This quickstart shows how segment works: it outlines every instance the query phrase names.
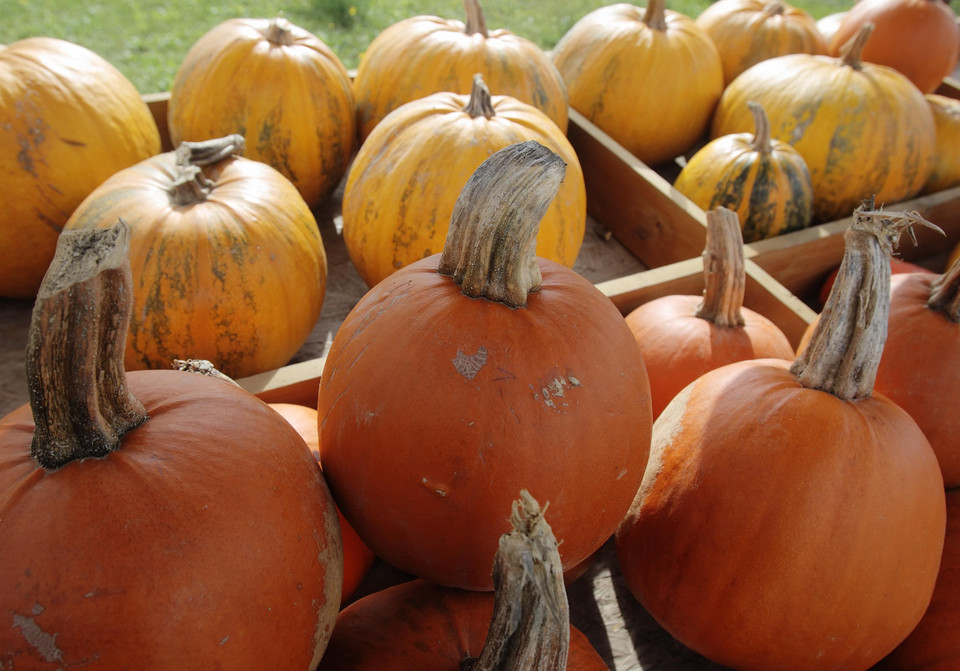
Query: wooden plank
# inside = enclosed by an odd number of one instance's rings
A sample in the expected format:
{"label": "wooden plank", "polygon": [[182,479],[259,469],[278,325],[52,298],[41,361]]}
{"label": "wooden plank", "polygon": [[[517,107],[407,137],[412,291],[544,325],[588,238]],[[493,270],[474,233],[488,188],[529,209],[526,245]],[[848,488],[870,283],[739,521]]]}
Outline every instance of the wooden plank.
{"label": "wooden plank", "polygon": [[579,158],[586,180],[588,212],[605,226],[649,269],[700,255],[705,245],[706,222],[704,213],[678,191],[663,177],[631,154],[582,115],[571,109],[568,136]]}

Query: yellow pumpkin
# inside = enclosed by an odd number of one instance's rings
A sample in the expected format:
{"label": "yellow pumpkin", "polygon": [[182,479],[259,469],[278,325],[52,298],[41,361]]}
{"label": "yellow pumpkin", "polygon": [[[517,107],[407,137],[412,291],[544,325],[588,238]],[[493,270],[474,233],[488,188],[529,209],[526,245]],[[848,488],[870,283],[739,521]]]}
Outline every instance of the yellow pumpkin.
{"label": "yellow pumpkin", "polygon": [[618,3],[591,11],[575,23],[559,41],[551,54],[566,84],[570,105],[645,163],[654,165],[669,161],[690,150],[705,133],[723,88],[723,72],[719,54],[710,37],[688,16],[665,8],[664,0],[652,0],[645,9],[626,3]]}
{"label": "yellow pumpkin", "polygon": [[926,99],[932,111],[936,129],[937,143],[933,168],[922,189],[922,193],[930,193],[947,189],[960,184],[960,157],[957,152],[960,148],[960,100],[937,94],[926,94]]}
{"label": "yellow pumpkin", "polygon": [[712,121],[711,138],[750,130],[753,122],[746,102],[755,101],[761,104],[769,117],[772,138],[791,144],[804,158],[813,184],[815,221],[825,222],[849,216],[862,201],[874,195],[877,205],[889,205],[917,194],[932,170],[936,139],[933,115],[923,95],[906,77],[891,68],[862,61],[859,55],[870,30],[868,25],[849,46],[842,58],[807,54],[792,54],[762,61],[742,73],[725,89]]}
{"label": "yellow pumpkin", "polygon": [[586,199],[584,175],[576,154],[563,132],[540,110],[509,96],[491,96],[482,78],[477,76],[470,96],[450,92],[436,93],[400,106],[381,121],[361,147],[351,167],[345,184],[342,208],[344,242],[357,271],[370,287],[397,270],[443,249],[452,213],[460,192],[478,166],[491,155],[509,145],[534,139],[558,154],[567,164],[565,180],[542,220],[536,240],[536,254],[570,267],[575,262],[583,239],[586,219]]}
{"label": "yellow pumpkin", "polygon": [[361,56],[353,86],[357,109],[357,123],[360,142],[364,141],[375,126],[390,112],[403,104],[433,93],[446,92],[470,94],[474,74],[480,73],[493,94],[510,96],[537,107],[553,120],[564,133],[567,128],[567,98],[563,81],[547,54],[535,43],[504,29],[488,30],[484,14],[478,0],[465,0],[466,22],[427,15],[411,17],[389,26],[375,37]]}
{"label": "yellow pumpkin", "polygon": [[204,141],[234,134],[244,135],[246,143],[245,157],[273,166],[296,186],[307,203],[314,208],[334,190],[346,172],[355,141],[354,105],[349,74],[334,52],[316,36],[282,18],[268,19],[235,18],[223,22],[203,35],[190,49],[177,71],[171,88],[168,115],[170,134],[174,147],[185,141]]}
{"label": "yellow pumpkin", "polygon": [[802,156],[787,143],[771,139],[768,119],[761,105],[752,102],[748,104],[754,116],[755,133],[737,133],[716,138],[697,151],[681,170],[674,184],[675,188],[705,211],[712,211],[719,207],[729,208],[737,214],[745,242],[752,242],[809,226],[813,215],[813,191],[810,175]]}
{"label": "yellow pumpkin", "polygon": [[0,297],[33,298],[53,256],[61,229],[76,206],[107,177],[160,151],[160,136],[150,111],[133,84],[106,60],[86,48],[56,38],[33,37],[0,47],[0,200],[4,203],[0,217]]}
{"label": "yellow pumpkin", "polygon": [[765,59],[795,53],[825,54],[828,46],[819,31],[815,20],[809,12],[779,0],[718,0],[705,8],[696,18],[697,25],[706,31],[716,45],[721,57],[725,86],[747,68]]}
{"label": "yellow pumpkin", "polygon": [[194,145],[182,143],[177,151],[160,154],[111,176],[78,206],[64,230],[108,227],[122,218],[130,227],[130,259],[133,277],[134,306],[128,334],[124,364],[127,369],[169,368],[174,359],[205,359],[231,378],[243,377],[285,365],[307,339],[320,314],[326,286],[327,266],[325,251],[315,218],[292,183],[267,164],[241,157],[242,137],[237,135]]}

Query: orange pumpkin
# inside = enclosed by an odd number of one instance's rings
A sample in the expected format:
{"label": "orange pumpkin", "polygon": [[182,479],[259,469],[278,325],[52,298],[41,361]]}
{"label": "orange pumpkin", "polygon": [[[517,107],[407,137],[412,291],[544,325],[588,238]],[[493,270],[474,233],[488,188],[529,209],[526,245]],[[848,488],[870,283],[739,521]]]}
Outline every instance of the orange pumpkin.
{"label": "orange pumpkin", "polygon": [[333,501],[316,462],[300,436],[267,405],[235,385],[200,375],[171,370],[124,373],[122,354],[132,298],[125,225],[102,230],[65,231],[36,300],[26,360],[31,402],[0,420],[0,589],[8,622],[0,631],[0,666],[7,668],[58,669],[92,664],[115,669],[314,669],[326,646],[340,605],[342,552]]}
{"label": "orange pumpkin", "polygon": [[106,60],[86,48],[59,39],[35,37],[0,46],[0,173],[3,177],[0,195],[4,205],[0,220],[0,297],[33,298],[55,250],[58,235],[74,208],[109,175],[160,152],[160,136],[152,115],[133,84]]}
{"label": "orange pumpkin", "polygon": [[346,172],[355,142],[355,108],[349,74],[335,53],[316,36],[282,18],[268,19],[235,18],[225,21],[198,38],[179,66],[170,91],[168,125],[174,147],[185,141],[204,141],[238,133],[246,139],[246,157],[271,165],[294,184],[310,207],[316,207],[334,190]]}
{"label": "orange pumpkin", "polygon": [[823,37],[828,49],[830,42],[846,15],[847,11],[844,10],[826,15],[817,20],[816,23],[818,30]]}
{"label": "orange pumpkin", "polygon": [[588,558],[609,538],[633,497],[645,466],[651,425],[649,385],[640,352],[618,309],[596,287],[565,266],[534,256],[536,228],[563,178],[564,160],[534,140],[507,146],[482,163],[465,186],[453,215],[444,251],[398,270],[366,293],[339,327],[327,356],[318,399],[322,468],[346,519],[378,557],[397,569],[448,586],[487,591],[504,510],[520,488],[549,503],[553,529],[560,539],[564,571]]}
{"label": "orange pumpkin", "polygon": [[376,592],[349,605],[339,615],[333,637],[317,671],[458,671],[471,668],[498,669],[568,669],[579,671],[607,671],[608,667],[581,631],[569,625],[569,606],[560,573],[557,542],[536,501],[527,495],[517,504],[511,517],[514,530],[502,536],[494,565],[495,593],[483,593],[438,586],[420,578]]}
{"label": "orange pumpkin", "polygon": [[107,226],[121,217],[130,225],[135,307],[129,331],[125,361],[127,369],[168,368],[174,358],[206,359],[229,377],[243,377],[285,365],[304,343],[319,317],[325,292],[327,272],[326,255],[315,218],[292,183],[268,165],[236,155],[243,150],[242,136],[230,136],[206,143],[182,143],[177,151],[158,155],[113,175],[84,200],[69,219],[65,231]]}
{"label": "orange pumpkin", "polygon": [[839,55],[843,47],[867,23],[874,25],[874,32],[863,48],[862,57],[864,61],[891,67],[902,73],[924,93],[932,93],[955,68],[960,54],[960,30],[957,25],[957,17],[949,3],[942,0],[857,0],[846,13],[829,42],[829,54]]}
{"label": "orange pumpkin", "polygon": [[737,77],[724,91],[712,121],[711,138],[750,130],[754,122],[747,105],[750,100],[762,105],[770,121],[772,138],[791,144],[802,156],[811,174],[814,198],[814,221],[825,222],[848,216],[864,200],[874,196],[878,204],[892,204],[917,194],[932,171],[936,144],[936,133],[932,112],[923,96],[912,83],[897,71],[861,60],[861,49],[871,33],[867,26],[841,58],[793,53],[756,64]]}
{"label": "orange pumpkin", "polygon": [[932,193],[960,185],[960,162],[957,158],[960,147],[960,100],[937,94],[926,94],[926,99],[932,111],[936,130],[937,141],[933,168],[921,191],[923,193]]}
{"label": "orange pumpkin", "polygon": [[[342,599],[345,601],[353,595],[372,566],[375,556],[363,542],[338,511],[343,548],[343,576]],[[299,404],[276,402],[269,405],[296,429],[319,462],[320,454],[317,413],[315,409]]]}
{"label": "orange pumpkin", "polygon": [[385,116],[401,105],[434,93],[443,92],[467,94],[471,91],[474,75],[480,73],[493,94],[510,96],[540,109],[565,133],[568,125],[566,90],[562,79],[549,57],[538,45],[505,29],[488,30],[484,14],[478,0],[464,0],[466,22],[426,15],[412,17],[391,25],[376,35],[361,56],[353,86],[357,109],[357,125],[361,143]]}
{"label": "orange pumpkin", "polygon": [[551,53],[567,87],[570,105],[642,161],[653,165],[670,161],[691,149],[706,132],[724,85],[720,56],[711,38],[688,16],[665,8],[664,0],[651,0],[645,10],[627,3],[617,3],[591,11],[576,22],[558,42]]}
{"label": "orange pumpkin", "polygon": [[827,44],[818,29],[816,21],[809,12],[780,0],[717,0],[705,8],[696,18],[696,24],[709,35],[716,45],[722,61],[725,86],[744,70],[762,60],[793,53],[823,54],[827,53]]}
{"label": "orange pumpkin", "polygon": [[846,235],[846,250],[838,281],[808,348],[794,362],[766,359],[733,363],[702,375],[673,399],[655,424],[650,462],[636,499],[616,535],[618,559],[626,584],[648,612],[678,640],[716,663],[745,671],[780,669],[868,669],[902,642],[920,620],[931,599],[944,544],[945,510],[943,482],[934,452],[919,426],[902,408],[872,389],[886,327],[890,242],[910,219],[859,209]]}
{"label": "orange pumpkin", "polygon": [[576,152],[562,131],[540,110],[509,96],[492,96],[480,75],[476,76],[471,94],[437,93],[400,106],[376,127],[361,147],[351,167],[344,189],[342,210],[344,243],[354,265],[368,286],[372,286],[400,268],[442,250],[457,197],[473,171],[494,152],[519,141],[536,140],[558,153],[568,165],[565,180],[541,223],[537,237],[536,254],[570,267],[577,259],[587,222],[585,181]]}
{"label": "orange pumpkin", "polygon": [[642,304],[626,315],[626,321],[640,348],[650,381],[653,418],[657,418],[672,398],[688,384],[708,371],[734,361],[770,357],[790,360],[794,359],[794,349],[783,332],[766,317],[743,306],[745,276],[742,242],[738,218],[732,211],[720,208],[707,213],[707,244],[703,255],[705,290],[703,296],[687,295],[667,295]]}

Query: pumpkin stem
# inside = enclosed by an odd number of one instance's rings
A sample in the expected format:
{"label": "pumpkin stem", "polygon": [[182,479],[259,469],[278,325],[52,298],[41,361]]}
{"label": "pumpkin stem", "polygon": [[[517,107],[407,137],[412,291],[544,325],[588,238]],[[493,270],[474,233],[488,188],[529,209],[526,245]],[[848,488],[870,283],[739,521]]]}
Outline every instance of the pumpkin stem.
{"label": "pumpkin stem", "polygon": [[205,200],[213,189],[214,183],[203,174],[201,166],[211,165],[232,156],[238,156],[242,154],[245,144],[243,135],[233,134],[224,137],[200,142],[182,142],[175,151],[176,173],[170,191],[170,198],[176,206],[187,206]]}
{"label": "pumpkin stem", "polygon": [[291,46],[296,42],[291,27],[291,23],[286,19],[282,17],[276,17],[271,19],[263,36],[272,44],[279,46]]}
{"label": "pumpkin stem", "polygon": [[455,205],[445,245],[439,261],[438,273],[452,277],[465,296],[501,302],[511,307],[524,307],[528,294],[540,288],[541,276],[535,252],[536,238],[540,221],[557,193],[567,165],[559,156],[534,140],[510,145],[496,152],[481,164],[466,183]]}
{"label": "pumpkin stem", "polygon": [[853,222],[844,234],[845,250],[836,281],[806,347],[793,364],[790,370],[804,387],[826,391],[844,400],[858,400],[871,395],[887,332],[890,283],[890,258],[902,232],[907,229],[913,237],[912,226],[918,224],[941,230],[916,212],[887,212],[872,209],[872,203],[858,207],[854,212]]}
{"label": "pumpkin stem", "polygon": [[172,360],[172,369],[184,372],[189,372],[221,380],[239,387],[242,386],[232,378],[218,370],[210,361],[202,359],[187,359],[185,360],[177,359]]}
{"label": "pumpkin stem", "polygon": [[747,104],[753,116],[755,128],[754,138],[751,146],[753,150],[760,154],[766,155],[771,153],[772,149],[771,138],[771,131],[768,117],[762,105],[754,101],[748,101]]}
{"label": "pumpkin stem", "polygon": [[707,227],[706,244],[703,256],[705,286],[704,299],[695,315],[712,323],[719,328],[733,328],[745,325],[742,309],[746,280],[741,227],[737,213],[723,207],[718,207],[706,213]]}
{"label": "pumpkin stem", "polygon": [[45,469],[56,469],[78,459],[104,456],[118,449],[122,435],[146,421],[148,415],[142,404],[128,391],[123,362],[133,298],[131,271],[129,261],[129,227],[121,220],[110,228],[64,230],[59,237],[55,256],[45,275],[34,305],[26,352],[26,368],[31,408],[35,425],[30,454]]}
{"label": "pumpkin stem", "polygon": [[469,100],[463,111],[472,118],[475,119],[481,116],[488,119],[496,115],[492,102],[492,97],[489,90],[480,74],[475,74],[473,78],[473,84]]}
{"label": "pumpkin stem", "polygon": [[508,669],[553,670],[566,668],[570,642],[569,610],[557,540],[544,516],[547,506],[541,507],[527,491],[523,489],[518,500],[513,502],[511,521],[513,530],[501,536],[493,570],[495,599],[494,611],[484,647],[476,660],[470,667],[471,671],[503,671]]}
{"label": "pumpkin stem", "polygon": [[469,35],[478,34],[485,38],[488,37],[488,32],[484,13],[480,5],[479,0],[464,0],[464,6],[466,14],[465,34]]}
{"label": "pumpkin stem", "polygon": [[649,0],[646,7],[642,21],[650,28],[659,31],[664,31],[667,29],[666,16],[665,17],[666,9],[665,0]]}
{"label": "pumpkin stem", "polygon": [[930,297],[927,306],[942,313],[946,318],[955,323],[960,323],[960,259],[956,259],[949,269],[932,282]]}
{"label": "pumpkin stem", "polygon": [[766,5],[763,11],[767,16],[775,16],[784,14],[786,9],[782,0],[773,0]]}
{"label": "pumpkin stem", "polygon": [[860,69],[862,66],[862,55],[863,49],[874,28],[873,22],[865,22],[854,36],[843,45],[840,50],[840,57],[843,63],[855,69]]}

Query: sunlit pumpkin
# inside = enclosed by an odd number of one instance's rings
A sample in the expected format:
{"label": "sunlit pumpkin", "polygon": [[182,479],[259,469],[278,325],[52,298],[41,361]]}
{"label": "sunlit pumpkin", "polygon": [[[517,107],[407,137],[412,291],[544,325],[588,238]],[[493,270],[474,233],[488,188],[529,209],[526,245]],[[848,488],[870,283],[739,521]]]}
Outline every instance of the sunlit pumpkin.
{"label": "sunlit pumpkin", "polygon": [[922,189],[922,193],[932,193],[960,185],[960,159],[957,154],[960,150],[960,100],[932,93],[925,96],[933,114],[936,131],[937,141],[933,168]]}
{"label": "sunlit pumpkin", "polygon": [[333,191],[345,173],[355,144],[355,109],[349,73],[334,52],[315,35],[285,19],[232,18],[204,33],[191,47],[178,68],[171,87],[168,114],[169,131],[174,147],[185,141],[204,141],[232,134],[242,135],[246,143],[245,157],[269,164],[294,184],[310,207],[315,207]]}
{"label": "sunlit pumpkin", "polygon": [[0,47],[0,199],[4,203],[0,217],[0,297],[33,298],[54,253],[58,236],[67,219],[80,202],[109,175],[160,152],[160,135],[150,112],[134,85],[112,65],[91,50],[60,39],[32,37]]}

